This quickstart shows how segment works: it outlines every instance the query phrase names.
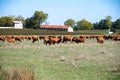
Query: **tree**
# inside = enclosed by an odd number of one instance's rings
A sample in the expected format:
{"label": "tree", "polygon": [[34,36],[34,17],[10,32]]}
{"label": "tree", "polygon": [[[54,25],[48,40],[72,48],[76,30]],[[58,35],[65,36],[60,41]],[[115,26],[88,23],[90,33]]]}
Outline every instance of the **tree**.
{"label": "tree", "polygon": [[112,28],[113,29],[120,29],[120,18],[118,19],[114,22],[113,21]]}
{"label": "tree", "polygon": [[111,16],[107,16],[105,20],[105,25],[107,29],[111,29],[112,23],[111,21],[112,17]]}
{"label": "tree", "polygon": [[41,11],[35,11],[34,15],[30,18],[27,18],[26,21],[25,27],[28,28],[38,28],[40,24],[41,24],[48,18],[48,14],[44,13]]}
{"label": "tree", "polygon": [[6,19],[3,17],[1,17],[0,20],[0,26],[5,26],[6,22]]}
{"label": "tree", "polygon": [[1,17],[0,20],[0,26],[12,26],[13,25],[12,20],[13,22],[13,18],[12,17],[4,16],[6,17]]}
{"label": "tree", "polygon": [[93,25],[95,29],[111,29],[112,23],[111,21],[112,17],[111,16],[107,16],[105,19],[101,19],[98,23],[94,23]]}
{"label": "tree", "polygon": [[7,17],[6,15],[5,20],[6,18],[6,22],[5,26],[12,26],[13,24],[12,20],[13,21],[14,20],[10,17]]}
{"label": "tree", "polygon": [[25,17],[23,17],[20,15],[14,18],[14,20],[25,22],[23,21],[25,21],[24,18]]}
{"label": "tree", "polygon": [[71,19],[69,19],[65,21],[64,24],[64,25],[74,27],[75,25],[75,20]]}
{"label": "tree", "polygon": [[98,27],[99,23],[97,22],[95,23],[93,23],[93,27],[94,29],[98,29]]}
{"label": "tree", "polygon": [[106,20],[109,21],[111,21],[112,18],[109,14],[107,17],[106,15]]}
{"label": "tree", "polygon": [[83,19],[79,21],[78,20],[77,25],[80,29],[81,30],[89,30],[93,29],[93,27],[91,23],[84,19]]}

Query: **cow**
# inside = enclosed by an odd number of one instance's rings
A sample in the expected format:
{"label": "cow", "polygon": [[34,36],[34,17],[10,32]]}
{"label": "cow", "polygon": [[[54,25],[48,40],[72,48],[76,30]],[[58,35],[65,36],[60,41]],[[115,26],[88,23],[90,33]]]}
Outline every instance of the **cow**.
{"label": "cow", "polygon": [[39,37],[37,36],[32,36],[32,43],[37,42],[35,41],[39,41]]}
{"label": "cow", "polygon": [[110,35],[106,35],[102,37],[106,40],[111,39],[112,39],[112,36]]}
{"label": "cow", "polygon": [[86,39],[86,37],[85,36],[82,36],[78,37],[73,37],[72,41],[78,43],[84,43]]}
{"label": "cow", "polygon": [[73,36],[69,35],[67,36],[63,36],[63,40],[62,43],[69,41],[72,42]]}
{"label": "cow", "polygon": [[113,39],[115,41],[120,41],[120,35],[116,35],[118,36],[114,36]]}
{"label": "cow", "polygon": [[14,43],[15,41],[15,37],[13,36],[6,36],[6,40],[10,43]]}
{"label": "cow", "polygon": [[15,42],[16,41],[22,42],[23,37],[22,39],[21,36],[17,36],[13,38],[15,38]]}
{"label": "cow", "polygon": [[49,37],[50,41],[50,45],[53,44],[53,46],[56,42],[58,44],[62,41],[62,37],[60,36],[56,37]]}
{"label": "cow", "polygon": [[6,37],[4,36],[0,36],[0,41],[6,42],[5,41]]}
{"label": "cow", "polygon": [[104,39],[103,36],[96,36],[97,42],[102,43],[104,43]]}
{"label": "cow", "polygon": [[49,37],[44,37],[44,42],[47,46],[48,43],[50,46],[50,41]]}

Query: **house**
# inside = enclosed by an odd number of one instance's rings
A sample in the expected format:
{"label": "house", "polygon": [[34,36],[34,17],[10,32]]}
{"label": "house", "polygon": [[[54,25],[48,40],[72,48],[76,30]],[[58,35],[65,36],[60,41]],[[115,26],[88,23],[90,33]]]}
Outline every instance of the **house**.
{"label": "house", "polygon": [[73,28],[69,26],[56,25],[52,25],[44,24],[46,25],[42,25],[41,24],[40,29],[50,30],[63,31],[73,32]]}
{"label": "house", "polygon": [[113,34],[112,30],[111,32],[110,29],[107,29],[105,32],[108,34]]}
{"label": "house", "polygon": [[13,26],[8,26],[2,27],[4,26],[0,27],[0,29],[23,29],[23,25],[22,21],[13,21],[12,24],[13,22]]}
{"label": "house", "polygon": [[68,28],[68,32],[73,32],[73,29],[70,25]]}
{"label": "house", "polygon": [[23,25],[22,21],[13,21],[13,28],[18,29],[23,29]]}

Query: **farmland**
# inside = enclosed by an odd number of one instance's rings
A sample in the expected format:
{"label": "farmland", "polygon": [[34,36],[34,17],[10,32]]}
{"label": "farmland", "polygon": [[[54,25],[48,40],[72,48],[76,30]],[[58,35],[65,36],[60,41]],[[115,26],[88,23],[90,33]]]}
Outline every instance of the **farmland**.
{"label": "farmland", "polygon": [[34,73],[36,80],[120,80],[120,42],[118,41],[106,40],[103,44],[97,43],[96,39],[86,39],[88,40],[84,43],[81,43],[77,44],[73,42],[71,44],[70,42],[57,44],[49,46],[48,45],[46,46],[43,42],[43,40],[37,41],[34,43],[31,42],[33,41],[24,40],[21,42],[10,43],[6,42],[5,43],[1,41],[0,42],[0,67],[3,69],[8,71],[12,69],[17,69],[21,68],[25,69],[29,69],[33,71],[34,71]]}

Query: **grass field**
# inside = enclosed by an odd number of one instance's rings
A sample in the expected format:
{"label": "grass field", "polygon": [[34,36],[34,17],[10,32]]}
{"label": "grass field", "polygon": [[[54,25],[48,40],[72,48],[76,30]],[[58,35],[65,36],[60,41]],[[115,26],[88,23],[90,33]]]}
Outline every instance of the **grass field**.
{"label": "grass field", "polygon": [[91,39],[86,39],[88,40],[84,43],[79,44],[73,43],[67,42],[69,43],[61,43],[58,45],[56,44],[51,46],[47,46],[41,41],[35,42],[33,45],[32,41],[23,40],[21,43],[17,42],[9,44],[7,41],[6,43],[0,42],[0,66],[4,69],[8,71],[11,69],[13,69],[18,68],[16,69],[23,68],[33,70],[36,78],[36,80],[120,80],[120,43],[119,41],[117,42],[110,40],[105,41],[105,43],[103,44],[97,43],[95,39],[89,40]]}

